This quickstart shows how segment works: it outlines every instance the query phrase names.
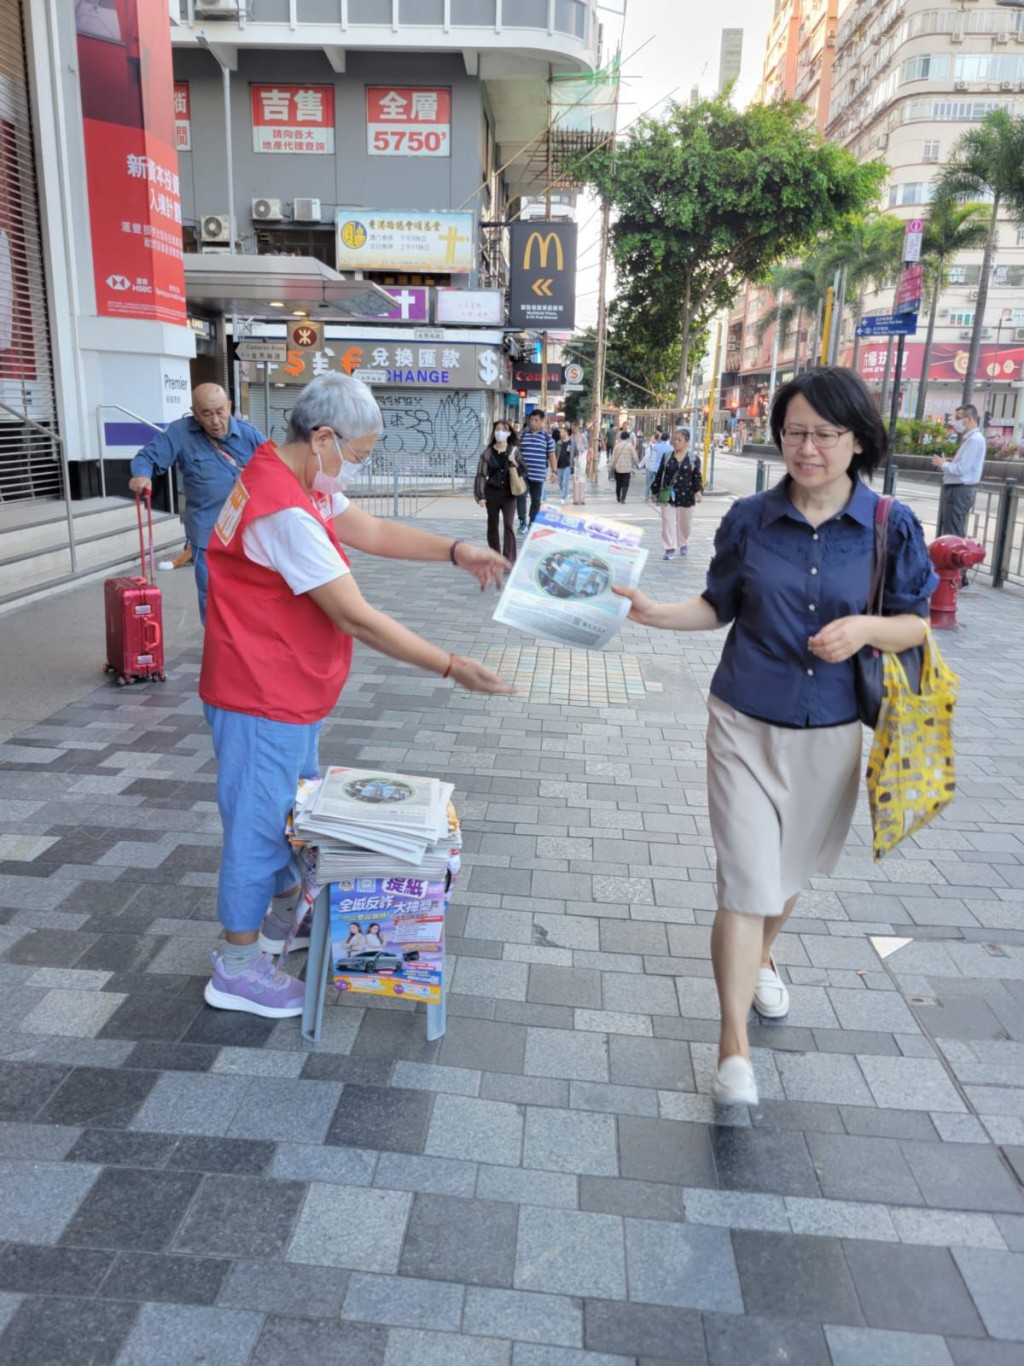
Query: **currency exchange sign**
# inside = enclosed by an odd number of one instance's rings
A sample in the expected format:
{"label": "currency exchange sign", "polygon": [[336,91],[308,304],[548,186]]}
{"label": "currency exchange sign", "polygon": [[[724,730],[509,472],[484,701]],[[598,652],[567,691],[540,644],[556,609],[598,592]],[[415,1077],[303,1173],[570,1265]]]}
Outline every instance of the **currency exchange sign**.
{"label": "currency exchange sign", "polygon": [[576,267],[577,227],[575,223],[559,222],[516,222],[511,226],[510,327],[545,331],[572,332],[575,326]]}

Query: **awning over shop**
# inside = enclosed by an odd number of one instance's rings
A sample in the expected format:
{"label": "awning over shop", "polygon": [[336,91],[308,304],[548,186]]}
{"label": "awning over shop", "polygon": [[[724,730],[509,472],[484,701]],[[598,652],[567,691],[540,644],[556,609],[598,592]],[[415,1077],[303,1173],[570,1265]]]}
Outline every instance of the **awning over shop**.
{"label": "awning over shop", "polygon": [[188,253],[184,254],[186,294],[189,305],[224,314],[236,313],[251,318],[281,319],[303,309],[315,317],[338,316],[350,319],[369,319],[388,316],[395,309],[395,299],[371,282],[348,279],[314,258],[302,257]]}

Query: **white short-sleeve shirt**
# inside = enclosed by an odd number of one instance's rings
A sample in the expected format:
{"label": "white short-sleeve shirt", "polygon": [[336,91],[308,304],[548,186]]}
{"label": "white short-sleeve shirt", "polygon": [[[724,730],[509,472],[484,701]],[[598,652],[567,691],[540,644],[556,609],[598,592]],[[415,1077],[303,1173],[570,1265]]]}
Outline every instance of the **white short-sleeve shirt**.
{"label": "white short-sleeve shirt", "polygon": [[[295,595],[306,593],[351,572],[330,541],[325,528],[312,513],[297,507],[288,507],[252,521],[243,531],[243,548],[249,559],[280,574]],[[350,503],[343,494],[333,494],[329,502],[324,498],[320,504],[324,516],[332,519],[343,513]]]}

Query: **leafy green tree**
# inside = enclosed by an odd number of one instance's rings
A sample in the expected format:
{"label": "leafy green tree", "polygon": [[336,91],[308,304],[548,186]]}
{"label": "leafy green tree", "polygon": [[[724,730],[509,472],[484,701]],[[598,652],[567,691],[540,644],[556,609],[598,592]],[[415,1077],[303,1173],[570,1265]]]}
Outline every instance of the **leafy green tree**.
{"label": "leafy green tree", "polygon": [[[759,321],[755,329],[756,338],[760,344],[773,324],[779,328],[779,350],[783,352],[795,322],[794,371],[800,370],[800,338],[804,330],[804,318],[815,318],[819,310],[822,294],[820,275],[813,260],[809,257],[802,261],[785,262],[773,267],[769,274],[767,283],[775,298],[775,304]],[[806,363],[811,364],[810,336]]]}
{"label": "leafy green tree", "polygon": [[1018,226],[1024,226],[1024,117],[1011,115],[1005,106],[986,113],[979,127],[966,130],[955,144],[949,161],[937,180],[938,198],[969,199],[990,198],[991,204],[970,347],[961,400],[962,405],[972,402],[986,306],[996,247],[999,215],[1006,211]]}
{"label": "leafy green tree", "polygon": [[960,202],[945,195],[941,195],[933,201],[926,224],[922,245],[922,259],[926,262],[932,288],[927,333],[921,367],[921,379],[918,391],[915,418],[919,422],[924,421],[928,377],[939,301],[947,266],[959,253],[984,247],[989,237],[989,210],[983,205]]}
{"label": "leafy green tree", "polygon": [[641,119],[619,145],[565,164],[577,183],[589,185],[613,203],[617,216],[612,231],[612,254],[620,287],[635,301],[654,306],[665,299],[674,301],[681,352],[675,395],[677,407],[685,401],[692,335],[732,302],[744,280],[761,281],[774,262],[797,256],[846,215],[867,208],[876,198],[885,174],[882,163],[860,164],[847,150],[826,142],[807,124],[805,107],[796,102],[752,106],[739,112],[722,96],[685,105],[672,104],[663,117]]}

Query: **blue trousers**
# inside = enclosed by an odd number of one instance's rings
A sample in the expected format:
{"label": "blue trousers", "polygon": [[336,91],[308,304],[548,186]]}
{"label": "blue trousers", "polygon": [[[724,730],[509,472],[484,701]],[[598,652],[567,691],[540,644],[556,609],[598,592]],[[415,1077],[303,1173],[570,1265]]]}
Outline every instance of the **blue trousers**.
{"label": "blue trousers", "polygon": [[285,835],[285,821],[292,806],[299,778],[319,775],[318,747],[320,723],[290,724],[232,712],[204,703],[204,713],[211,728],[218,765],[216,795],[223,828],[223,847],[217,898],[218,920],[226,930],[242,933],[258,930],[272,896],[284,893],[299,881],[299,869]]}
{"label": "blue trousers", "polygon": [[205,621],[208,587],[208,570],[206,562],[206,549],[192,544],[194,571],[201,623],[205,625]]}

